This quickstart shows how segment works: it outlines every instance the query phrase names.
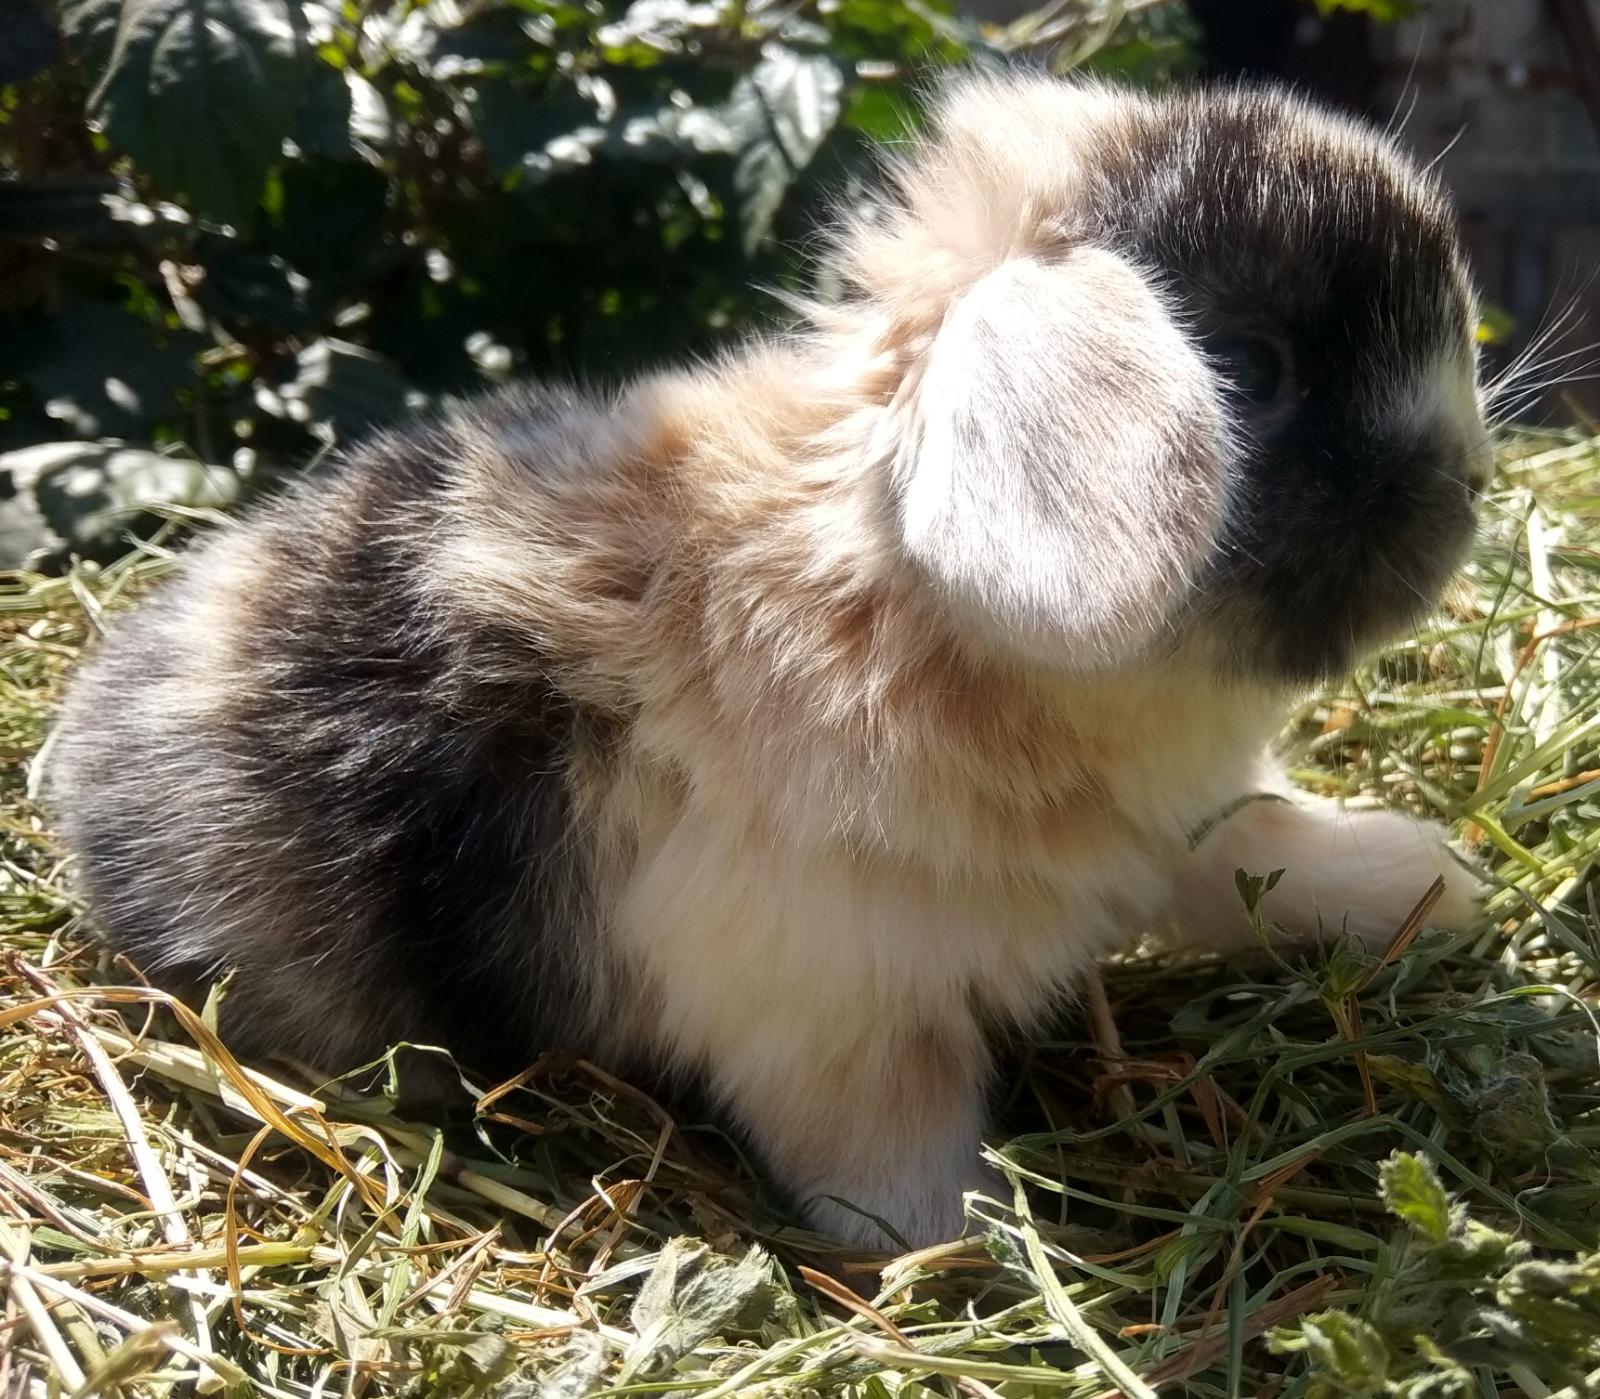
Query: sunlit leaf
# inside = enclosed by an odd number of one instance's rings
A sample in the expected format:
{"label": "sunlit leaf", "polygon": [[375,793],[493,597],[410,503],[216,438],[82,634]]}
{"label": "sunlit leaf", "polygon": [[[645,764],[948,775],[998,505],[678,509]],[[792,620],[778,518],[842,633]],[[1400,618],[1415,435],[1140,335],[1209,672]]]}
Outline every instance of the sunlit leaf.
{"label": "sunlit leaf", "polygon": [[1380,1192],[1384,1202],[1393,1213],[1405,1220],[1434,1243],[1443,1243],[1451,1231],[1451,1208],[1449,1199],[1434,1167],[1422,1157],[1413,1153],[1397,1152],[1380,1166]]}
{"label": "sunlit leaf", "polygon": [[328,337],[313,342],[300,352],[292,365],[273,380],[256,385],[256,401],[264,413],[320,430],[330,440],[347,440],[404,412],[421,410],[426,398],[410,386],[387,359],[353,344]]}
{"label": "sunlit leaf", "polygon": [[166,414],[174,391],[193,380],[195,340],[185,335],[164,336],[141,317],[108,305],[72,301],[53,317],[41,339],[24,356],[22,375],[38,398],[47,414],[79,437],[131,436]]}
{"label": "sunlit leaf", "polygon": [[241,220],[253,205],[266,172],[292,130],[309,61],[298,0],[62,0],[63,27],[94,81],[88,109],[113,144],[127,152],[166,194],[183,197],[194,208],[222,219]]}
{"label": "sunlit leaf", "polygon": [[[212,510],[224,508],[238,499],[238,478],[231,469],[115,443],[61,442],[0,454],[0,477],[9,480],[18,500],[27,500],[31,539],[15,532],[2,539],[11,566],[58,546],[82,554],[121,551],[127,530],[143,515],[165,508]],[[13,510],[4,519],[15,531],[24,517]]]}
{"label": "sunlit leaf", "polygon": [[789,186],[815,155],[839,119],[843,84],[841,72],[830,57],[771,46],[753,72],[739,83],[728,106],[728,116],[743,138],[735,179],[742,201],[740,218],[746,252],[753,252],[766,237]]}

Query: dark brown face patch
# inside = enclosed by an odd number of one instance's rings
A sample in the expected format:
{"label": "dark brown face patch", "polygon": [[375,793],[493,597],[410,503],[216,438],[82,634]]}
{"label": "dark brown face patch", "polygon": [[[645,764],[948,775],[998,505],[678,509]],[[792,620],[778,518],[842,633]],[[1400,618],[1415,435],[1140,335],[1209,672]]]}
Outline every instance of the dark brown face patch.
{"label": "dark brown face patch", "polygon": [[1239,386],[1232,405],[1246,458],[1245,481],[1198,612],[1220,619],[1235,663],[1304,679],[1345,668],[1360,647],[1423,616],[1470,540],[1473,516],[1462,457],[1476,425],[1432,421],[1420,402],[1443,374],[1470,375],[1472,298],[1453,211],[1435,183],[1372,133],[1309,111],[1281,93],[1221,91],[1168,98],[1136,125],[1135,139],[1103,143],[1092,199],[1092,235],[1151,271],[1224,374],[1241,373],[1236,345],[1257,341],[1276,349],[1287,383],[1274,382],[1271,403],[1255,380]]}

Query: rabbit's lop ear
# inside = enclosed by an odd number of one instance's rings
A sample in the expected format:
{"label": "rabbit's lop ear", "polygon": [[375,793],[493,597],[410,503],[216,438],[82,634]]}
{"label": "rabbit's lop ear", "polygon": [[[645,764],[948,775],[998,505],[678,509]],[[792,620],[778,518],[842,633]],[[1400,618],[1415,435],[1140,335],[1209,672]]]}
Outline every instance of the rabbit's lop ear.
{"label": "rabbit's lop ear", "polygon": [[1096,670],[1131,658],[1161,633],[1217,542],[1231,474],[1222,406],[1214,375],[1153,290],[1133,267],[1108,251],[1081,247],[1057,262],[1015,258],[988,274],[957,301],[936,336],[916,400],[917,428],[903,441],[896,469],[897,503],[905,548],[954,613],[991,638],[1072,670]]}

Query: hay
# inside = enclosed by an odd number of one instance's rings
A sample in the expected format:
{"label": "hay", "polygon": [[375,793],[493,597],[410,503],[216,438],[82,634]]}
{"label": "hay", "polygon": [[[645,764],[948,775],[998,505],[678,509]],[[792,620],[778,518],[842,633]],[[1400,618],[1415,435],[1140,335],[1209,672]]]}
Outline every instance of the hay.
{"label": "hay", "polygon": [[729,1143],[586,1064],[551,1056],[508,1085],[465,1085],[451,1130],[399,1119],[381,1073],[354,1088],[242,1067],[216,1038],[208,1011],[177,1007],[95,947],[37,796],[37,754],[79,648],[169,561],[159,550],[65,578],[15,577],[0,590],[0,1106],[0,1393],[159,1395],[183,1390],[284,1395],[510,1394],[891,1395],[1405,1394],[1600,1393],[1600,1044],[1594,1017],[1600,958],[1592,869],[1600,842],[1600,444],[1577,438],[1515,443],[1489,508],[1480,556],[1441,622],[1293,717],[1298,778],[1316,791],[1443,815],[1469,836],[1497,886],[1480,928],[1452,938],[1413,926],[1380,962],[1343,947],[1312,956],[1193,961],[1143,953],[1108,966],[1088,1016],[1066,1012],[1010,1065],[997,1161],[1017,1186],[1015,1198],[971,1202],[984,1237],[895,1260],[848,1259],[794,1225]]}

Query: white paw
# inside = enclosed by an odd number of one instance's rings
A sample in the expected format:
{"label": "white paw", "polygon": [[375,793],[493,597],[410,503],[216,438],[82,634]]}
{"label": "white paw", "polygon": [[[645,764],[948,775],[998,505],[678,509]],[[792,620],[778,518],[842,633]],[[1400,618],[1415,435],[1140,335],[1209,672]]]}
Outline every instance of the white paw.
{"label": "white paw", "polygon": [[[1289,871],[1267,904],[1268,915],[1282,920],[1295,932],[1348,933],[1377,948],[1387,947],[1437,880],[1443,880],[1443,891],[1423,920],[1423,926],[1459,932],[1479,919],[1484,891],[1479,879],[1450,845],[1444,828],[1391,811],[1343,812],[1344,819],[1327,823],[1328,847],[1315,867]],[[1280,900],[1286,917],[1281,917],[1275,905]]]}
{"label": "white paw", "polygon": [[1481,918],[1483,900],[1490,891],[1480,876],[1453,847],[1441,840],[1441,856],[1443,863],[1439,873],[1444,880],[1444,890],[1425,920],[1425,925],[1455,932],[1471,926]]}
{"label": "white paw", "polygon": [[1453,850],[1442,827],[1389,810],[1351,810],[1329,801],[1299,797],[1289,802],[1253,802],[1202,843],[1180,886],[1176,917],[1199,940],[1215,945],[1245,941],[1249,928],[1233,878],[1238,868],[1259,876],[1282,869],[1280,881],[1262,901],[1265,918],[1296,938],[1334,937],[1346,932],[1377,948],[1386,948],[1437,879],[1444,880],[1444,891],[1425,919],[1425,925],[1457,932],[1478,921],[1483,893],[1478,877]]}

